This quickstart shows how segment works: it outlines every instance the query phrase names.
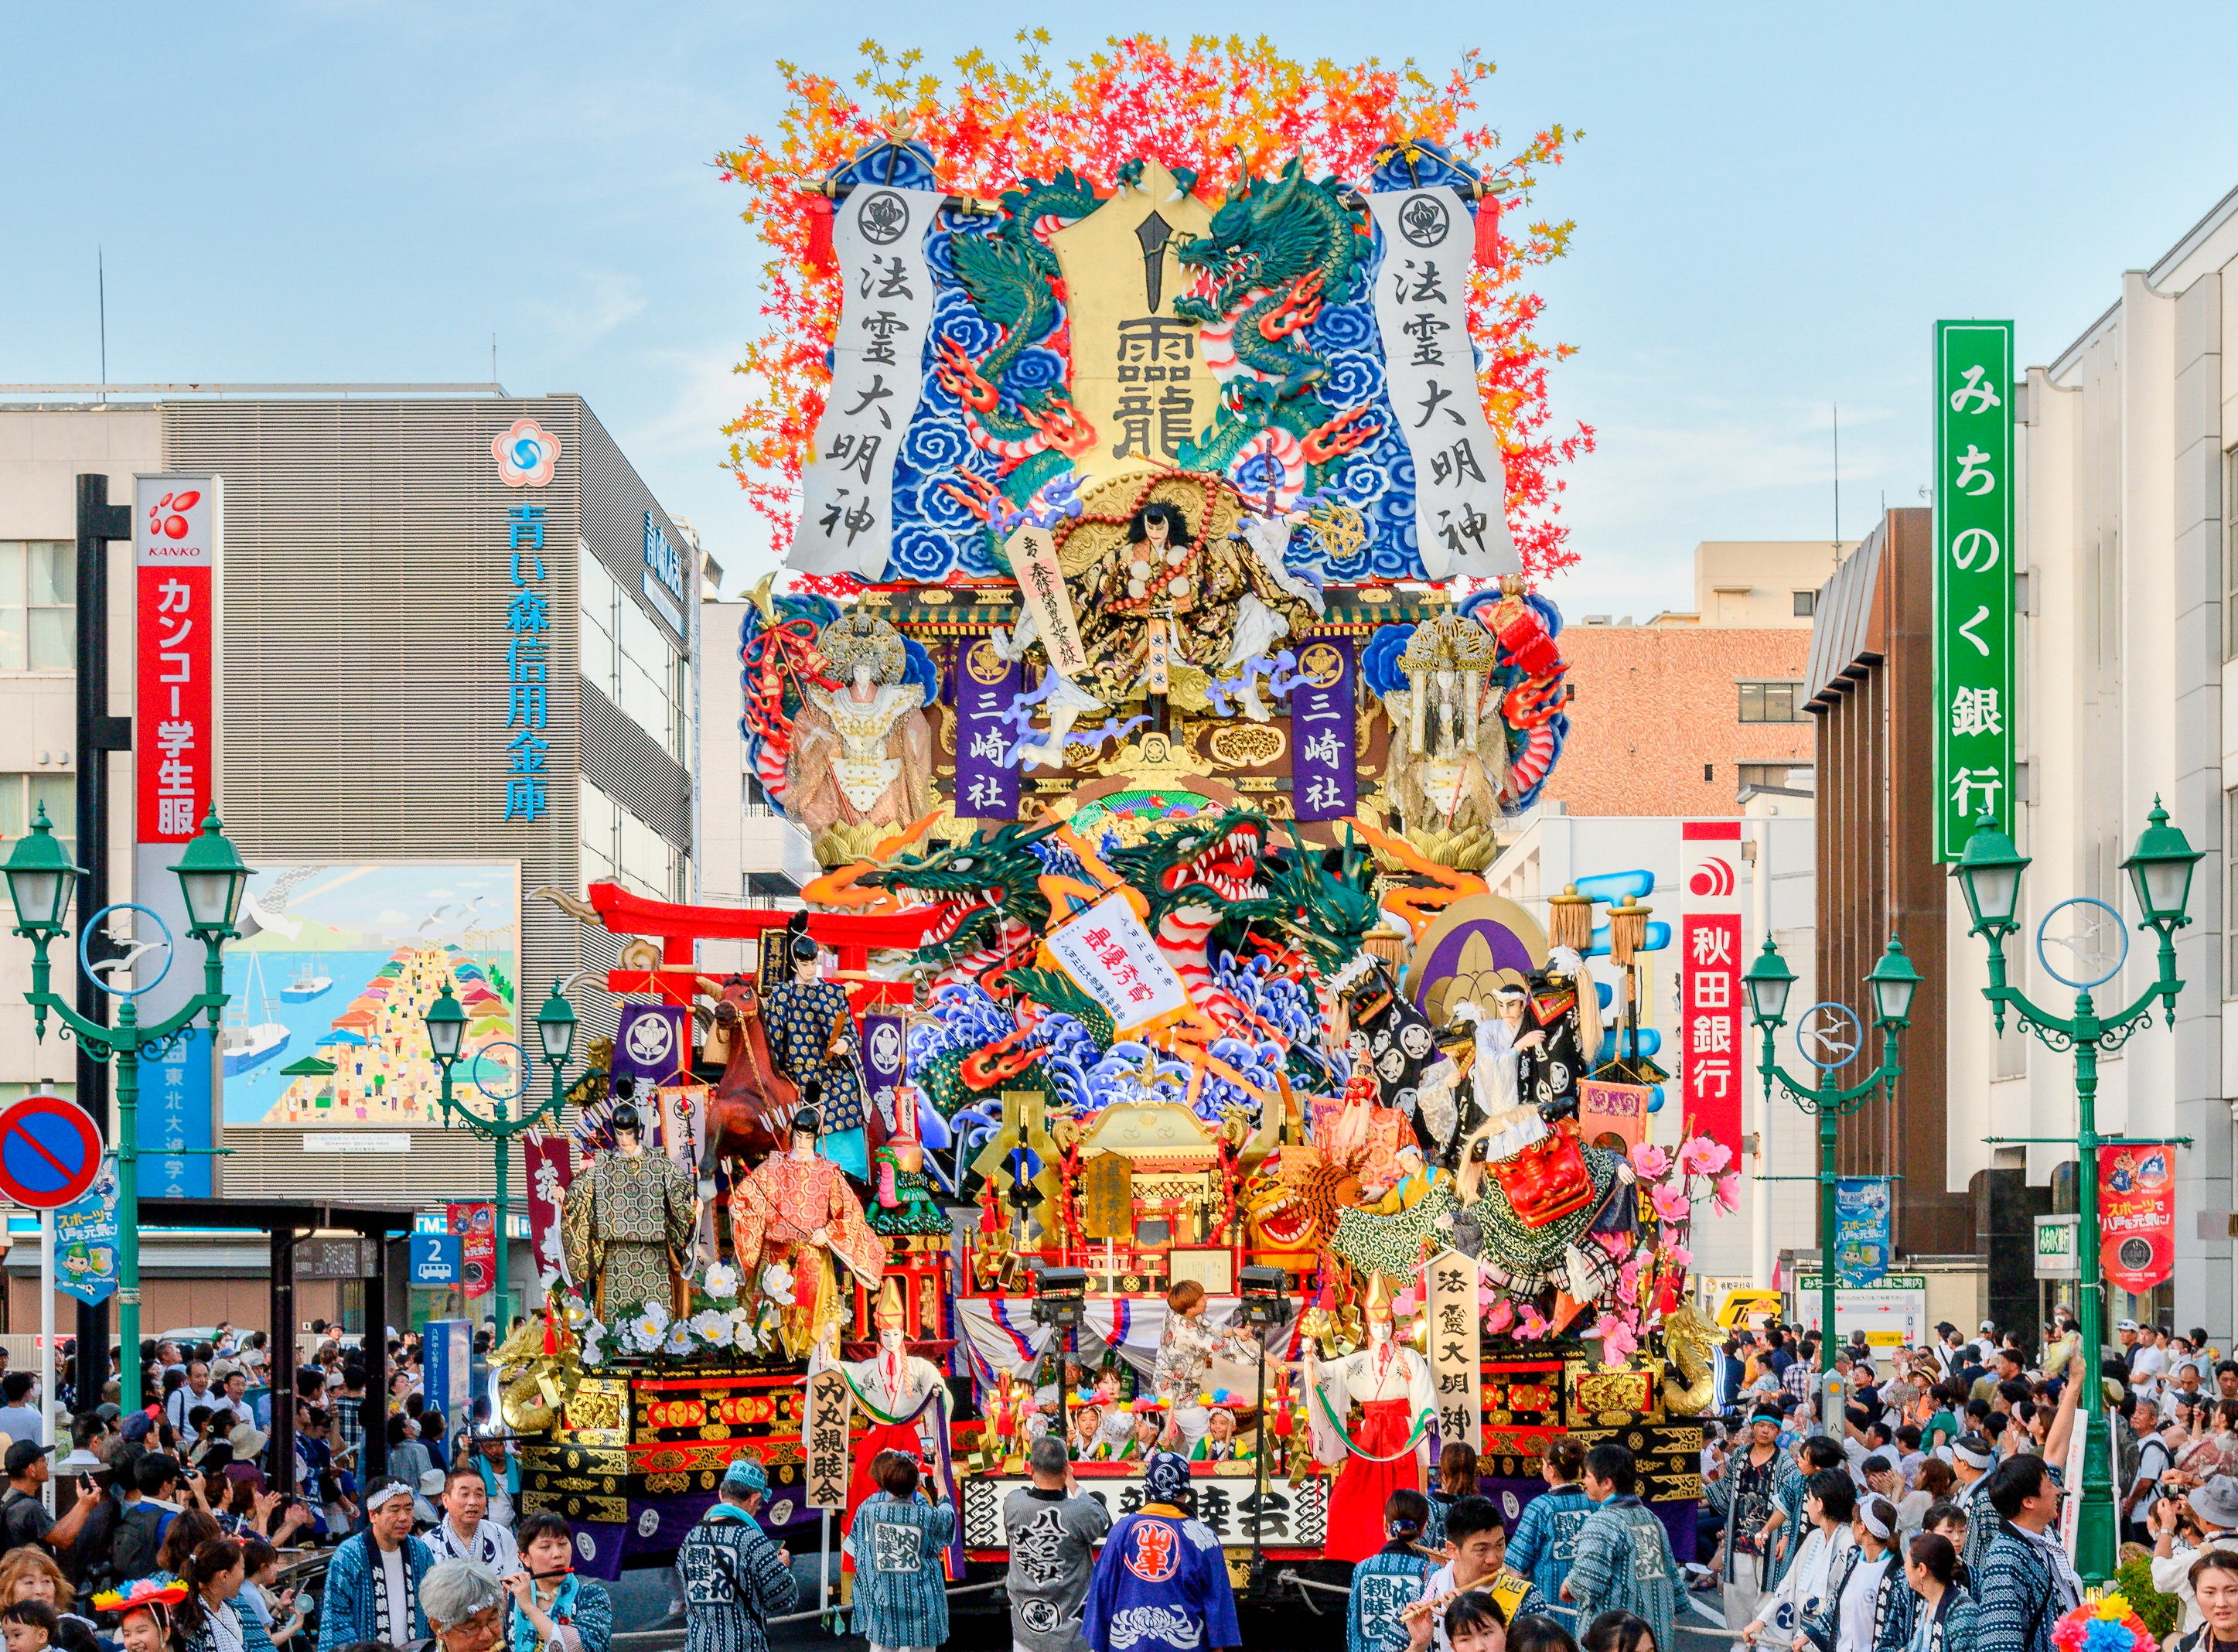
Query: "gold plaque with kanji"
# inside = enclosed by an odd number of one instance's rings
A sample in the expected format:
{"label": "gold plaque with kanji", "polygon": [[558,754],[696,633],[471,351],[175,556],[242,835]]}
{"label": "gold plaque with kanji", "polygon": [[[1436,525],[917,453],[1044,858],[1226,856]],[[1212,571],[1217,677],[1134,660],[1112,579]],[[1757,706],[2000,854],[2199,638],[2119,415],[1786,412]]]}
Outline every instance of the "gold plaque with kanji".
{"label": "gold plaque with kanji", "polygon": [[1131,1239],[1134,1233],[1132,1199],[1132,1167],[1126,1157],[1117,1152],[1105,1152],[1085,1161],[1080,1181],[1080,1207],[1083,1235],[1090,1239]]}

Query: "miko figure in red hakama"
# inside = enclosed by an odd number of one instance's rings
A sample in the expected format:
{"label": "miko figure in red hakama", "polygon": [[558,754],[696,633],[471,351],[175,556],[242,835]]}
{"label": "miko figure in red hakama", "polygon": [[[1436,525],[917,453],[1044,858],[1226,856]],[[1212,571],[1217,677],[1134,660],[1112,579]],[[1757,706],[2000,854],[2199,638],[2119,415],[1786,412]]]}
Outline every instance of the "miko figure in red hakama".
{"label": "miko figure in red hakama", "polygon": [[[1334,1360],[1319,1360],[1308,1339],[1306,1370],[1313,1446],[1319,1462],[1340,1468],[1328,1502],[1326,1557],[1355,1562],[1376,1552],[1385,1545],[1384,1506],[1393,1490],[1422,1490],[1434,1412],[1434,1390],[1427,1360],[1396,1339],[1389,1282],[1380,1273],[1372,1279],[1366,1304],[1367,1344],[1356,1353]],[[1356,1402],[1364,1411],[1358,1435],[1349,1434],[1345,1424],[1349,1408]]]}
{"label": "miko figure in red hakama", "polygon": [[[855,1511],[878,1487],[871,1477],[872,1467],[882,1452],[895,1450],[923,1463],[934,1463],[947,1436],[947,1386],[937,1368],[928,1360],[909,1353],[904,1309],[897,1280],[884,1281],[875,1318],[880,1349],[871,1358],[857,1362],[831,1362],[821,1349],[811,1358],[811,1371],[836,1367],[846,1375],[855,1405],[864,1412],[870,1426],[855,1445],[842,1530],[851,1532]],[[844,1559],[846,1569],[856,1569],[851,1550]],[[937,1444],[927,1450],[927,1433]]]}

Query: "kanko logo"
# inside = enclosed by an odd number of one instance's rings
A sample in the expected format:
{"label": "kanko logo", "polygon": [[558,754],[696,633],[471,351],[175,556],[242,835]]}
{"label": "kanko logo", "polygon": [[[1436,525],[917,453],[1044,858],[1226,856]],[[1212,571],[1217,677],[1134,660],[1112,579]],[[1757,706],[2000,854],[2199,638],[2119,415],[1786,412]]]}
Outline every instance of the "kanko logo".
{"label": "kanko logo", "polygon": [[560,441],[531,417],[518,420],[494,438],[490,448],[497,462],[501,481],[509,488],[542,488],[549,483],[562,450]]}
{"label": "kanko logo", "polygon": [[149,508],[148,531],[149,541],[185,539],[191,531],[187,514],[201,502],[202,495],[197,489],[165,494]]}

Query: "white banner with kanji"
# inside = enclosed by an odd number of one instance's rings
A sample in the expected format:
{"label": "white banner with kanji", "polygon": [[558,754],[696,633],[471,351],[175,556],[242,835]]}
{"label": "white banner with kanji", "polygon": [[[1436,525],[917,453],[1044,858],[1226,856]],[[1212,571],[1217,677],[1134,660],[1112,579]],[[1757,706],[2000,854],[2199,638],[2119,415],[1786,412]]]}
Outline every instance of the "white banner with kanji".
{"label": "white banner with kanji", "polygon": [[1053,932],[1047,940],[1049,950],[1062,969],[1110,1014],[1116,1032],[1122,1033],[1143,1023],[1184,1008],[1189,1001],[1186,988],[1122,893],[1112,893]]}
{"label": "white banner with kanji", "polygon": [[832,241],[843,282],[842,308],[833,346],[831,390],[815,433],[813,456],[802,474],[803,512],[785,566],[823,574],[853,574],[873,582],[884,576],[891,540],[893,469],[904,432],[923,395],[924,356],[935,297],[924,242],[945,196],[936,191],[862,185],[838,205]]}

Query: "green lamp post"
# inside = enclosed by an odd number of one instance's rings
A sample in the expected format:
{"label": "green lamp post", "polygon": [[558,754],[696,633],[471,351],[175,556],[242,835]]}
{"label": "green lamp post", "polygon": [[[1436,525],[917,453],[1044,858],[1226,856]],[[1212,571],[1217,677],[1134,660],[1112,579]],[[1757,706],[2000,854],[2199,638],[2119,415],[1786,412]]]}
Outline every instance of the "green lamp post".
{"label": "green lamp post", "polygon": [[493,1289],[497,1306],[497,1340],[506,1337],[510,1307],[507,1253],[509,1246],[509,1169],[513,1142],[549,1114],[556,1121],[565,1103],[564,1070],[572,1058],[578,1019],[557,982],[535,1018],[540,1052],[551,1071],[551,1093],[519,1118],[513,1118],[513,1103],[526,1088],[526,1074],[513,1094],[500,1100],[491,1098],[494,1114],[480,1114],[454,1097],[454,1071],[461,1053],[468,1018],[448,984],[422,1018],[441,1075],[440,1105],[447,1123],[461,1125],[492,1143],[494,1158],[496,1236]]}
{"label": "green lamp post", "polygon": [[[2072,1052],[2075,1065],[2078,1203],[2078,1309],[2084,1364],[2082,1402],[2076,1408],[2076,1423],[2086,1433],[2076,1543],[2077,1569],[2087,1583],[2102,1584],[2115,1573],[2117,1546],[2108,1418],[2101,1397],[2105,1317],[2097,1199],[2099,1147],[2095,1111],[2098,1058],[2150,1025],[2157,1001],[2171,1029],[2180,992],[2173,933],[2190,921],[2186,909],[2193,869],[2202,857],[2174,826],[2156,796],[2148,826],[2123,865],[2144,919],[2136,927],[2157,932],[2156,977],[2134,1001],[2109,1017],[2098,1014],[2090,990],[2115,978],[2126,958],[2129,945],[2117,912],[2092,899],[2062,902],[2039,926],[2037,952],[2049,976],[2076,990],[2074,1015],[2063,1018],[2047,1012],[2008,983],[2003,940],[2016,930],[2021,876],[2029,863],[1990,813],[1983,813],[1950,875],[1957,879],[1973,922],[1969,932],[1987,940],[1990,985],[1984,988],[2000,1037],[2010,1009],[2017,1025],[2054,1052]],[[2069,965],[2079,972],[2063,975],[2044,954],[2043,934],[2061,910],[2070,906],[2096,908],[2110,915],[2122,945],[2108,967]]]}
{"label": "green lamp post", "polygon": [[[1834,1075],[1863,1049],[1864,1032],[1853,1010],[1831,1002],[1812,1005],[1798,1019],[1798,1050],[1810,1038],[1831,1055],[1828,1060],[1804,1056],[1820,1072],[1818,1083],[1810,1085],[1787,1073],[1776,1062],[1774,1035],[1785,1020],[1787,1003],[1796,979],[1770,936],[1742,979],[1752,1016],[1763,1038],[1760,1071],[1768,1091],[1775,1084],[1818,1123],[1818,1235],[1821,1275],[1821,1380],[1831,1374],[1837,1346],[1837,1153],[1838,1121],[1884,1091],[1891,1095],[1903,1071],[1898,1045],[1920,978],[1894,935],[1868,979],[1876,1025],[1882,1034],[1881,1063],[1859,1083],[1844,1088]],[[1824,1405],[1821,1423],[1831,1429],[1831,1405]],[[1845,1045],[1841,1039],[1845,1028],[1856,1033]]]}
{"label": "green lamp post", "polygon": [[[114,1139],[118,1176],[120,1391],[135,1403],[141,1391],[137,1107],[140,1059],[170,1050],[204,1016],[214,1035],[220,1027],[224,1006],[222,950],[225,940],[238,939],[236,919],[251,870],[243,863],[213,808],[171,871],[179,881],[191,934],[205,945],[203,989],[168,1018],[143,1025],[138,1018],[136,993],[101,983],[118,998],[116,1025],[107,1026],[83,1017],[52,990],[49,947],[61,932],[83,869],[74,865],[58,841],[43,805],[5,862],[4,871],[17,919],[15,933],[33,942],[32,989],[25,997],[34,1011],[36,1034],[42,1041],[50,1013],[88,1056],[116,1065]],[[89,927],[104,915],[95,912],[84,919]]]}

